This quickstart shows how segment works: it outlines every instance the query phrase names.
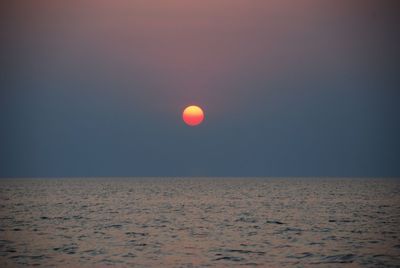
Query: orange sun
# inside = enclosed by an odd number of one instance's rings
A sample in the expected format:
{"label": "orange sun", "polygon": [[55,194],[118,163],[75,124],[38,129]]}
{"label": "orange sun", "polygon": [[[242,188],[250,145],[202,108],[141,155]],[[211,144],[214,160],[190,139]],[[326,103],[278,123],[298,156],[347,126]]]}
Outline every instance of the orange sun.
{"label": "orange sun", "polygon": [[190,126],[195,126],[201,124],[204,119],[204,113],[202,109],[200,107],[196,106],[190,106],[186,108],[185,109],[182,116],[185,123]]}

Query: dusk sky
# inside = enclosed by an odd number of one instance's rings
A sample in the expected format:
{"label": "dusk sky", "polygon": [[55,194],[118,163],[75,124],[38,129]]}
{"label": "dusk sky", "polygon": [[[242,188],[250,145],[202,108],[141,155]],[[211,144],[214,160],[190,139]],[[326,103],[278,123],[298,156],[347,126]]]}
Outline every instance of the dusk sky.
{"label": "dusk sky", "polygon": [[[394,1],[322,1],[210,0],[72,1],[4,1],[0,4],[2,72],[0,94],[0,177],[135,176],[400,176],[400,116],[399,5]],[[201,106],[205,113],[205,121],[197,127],[186,126],[181,118],[184,107],[192,104]]]}

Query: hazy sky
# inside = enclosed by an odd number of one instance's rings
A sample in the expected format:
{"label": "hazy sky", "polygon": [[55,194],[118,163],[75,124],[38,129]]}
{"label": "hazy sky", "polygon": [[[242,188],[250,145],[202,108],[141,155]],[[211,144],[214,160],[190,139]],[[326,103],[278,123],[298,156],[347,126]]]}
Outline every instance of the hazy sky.
{"label": "hazy sky", "polygon": [[[400,176],[400,120],[399,5],[394,1],[334,1],[198,0],[86,1],[26,0],[1,3],[2,65],[0,100],[0,177],[65,176]],[[190,128],[181,121],[181,111],[189,104],[197,104],[204,108],[207,117],[201,126]]]}

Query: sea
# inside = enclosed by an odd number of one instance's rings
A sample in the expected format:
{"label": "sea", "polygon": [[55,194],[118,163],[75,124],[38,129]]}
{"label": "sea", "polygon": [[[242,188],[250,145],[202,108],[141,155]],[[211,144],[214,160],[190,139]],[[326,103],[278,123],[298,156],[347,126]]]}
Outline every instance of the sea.
{"label": "sea", "polygon": [[400,267],[400,179],[370,178],[45,178],[27,179],[0,179],[0,267],[24,267],[28,266],[51,267],[378,267]]}

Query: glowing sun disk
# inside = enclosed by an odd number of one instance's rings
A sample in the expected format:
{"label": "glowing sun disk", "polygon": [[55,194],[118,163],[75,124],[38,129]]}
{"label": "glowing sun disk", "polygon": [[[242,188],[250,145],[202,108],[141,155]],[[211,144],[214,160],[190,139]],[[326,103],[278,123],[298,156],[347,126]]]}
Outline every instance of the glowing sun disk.
{"label": "glowing sun disk", "polygon": [[201,124],[204,119],[204,113],[202,109],[200,107],[192,105],[193,106],[189,106],[183,111],[183,115],[182,116],[185,123],[190,126],[195,126]]}

